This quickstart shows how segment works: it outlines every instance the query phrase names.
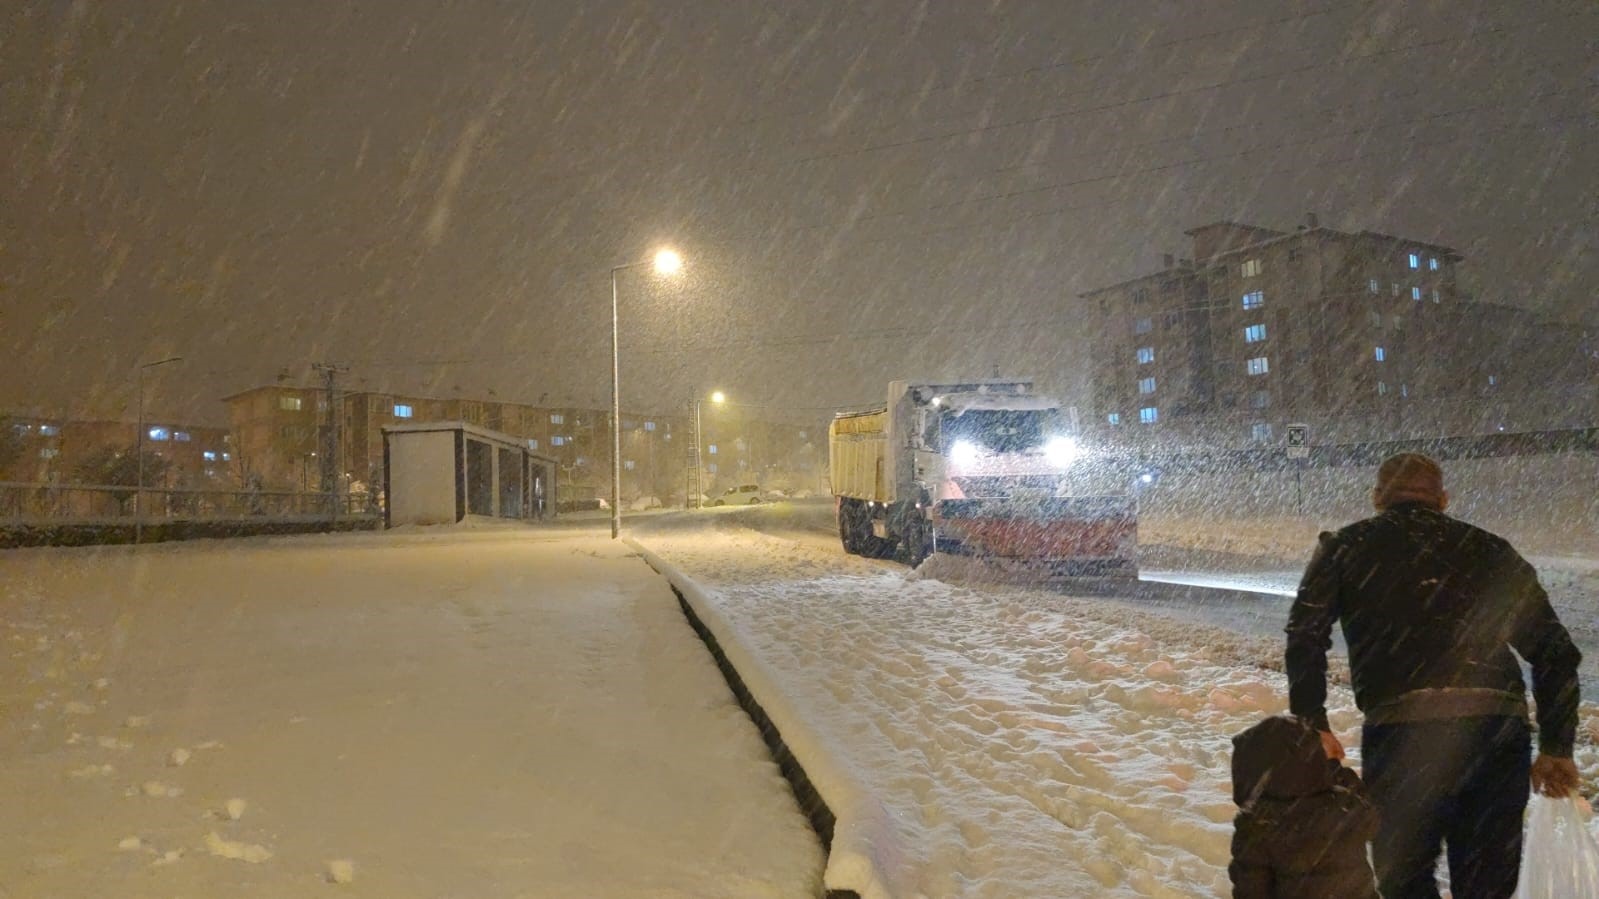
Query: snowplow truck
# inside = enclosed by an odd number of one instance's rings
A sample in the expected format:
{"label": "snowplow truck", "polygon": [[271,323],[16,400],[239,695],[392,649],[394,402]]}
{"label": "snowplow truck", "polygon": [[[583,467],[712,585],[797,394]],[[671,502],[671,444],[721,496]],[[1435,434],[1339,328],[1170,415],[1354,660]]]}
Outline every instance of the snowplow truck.
{"label": "snowplow truck", "polygon": [[830,472],[840,538],[847,552],[917,565],[935,550],[1048,566],[1059,574],[1136,576],[1137,505],[1117,465],[1086,450],[1070,430],[1056,401],[1036,394],[1028,381],[981,380],[946,384],[891,383],[884,406],[836,415],[829,429]]}

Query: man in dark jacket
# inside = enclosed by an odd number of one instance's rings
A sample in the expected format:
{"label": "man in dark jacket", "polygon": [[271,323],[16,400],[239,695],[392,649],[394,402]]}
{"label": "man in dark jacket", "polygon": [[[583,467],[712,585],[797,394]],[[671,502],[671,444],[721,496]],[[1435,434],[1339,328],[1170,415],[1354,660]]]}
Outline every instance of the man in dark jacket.
{"label": "man in dark jacket", "polygon": [[1229,874],[1234,886],[1233,899],[1378,899],[1372,872],[1365,846],[1375,835],[1379,820],[1356,773],[1326,756],[1316,731],[1298,719],[1278,715],[1261,722],[1233,738],[1234,752],[1232,762],[1234,799],[1240,810],[1236,817]]}
{"label": "man in dark jacket", "polygon": [[[1399,454],[1382,463],[1372,498],[1378,515],[1324,535],[1303,579],[1288,619],[1286,662],[1292,712],[1317,728],[1329,756],[1342,757],[1343,751],[1327,722],[1325,707],[1327,656],[1333,622],[1340,624],[1347,644],[1353,691],[1364,718],[1362,738],[1363,774],[1382,819],[1372,853],[1384,899],[1438,898],[1434,871],[1442,842],[1447,842],[1451,887],[1456,899],[1511,897],[1517,883],[1528,784],[1549,796],[1568,796],[1579,783],[1572,752],[1577,720],[1579,652],[1556,616],[1530,565],[1504,539],[1444,515],[1448,500],[1439,466],[1425,455]],[[1524,680],[1512,648],[1532,666],[1540,755],[1531,765]]]}

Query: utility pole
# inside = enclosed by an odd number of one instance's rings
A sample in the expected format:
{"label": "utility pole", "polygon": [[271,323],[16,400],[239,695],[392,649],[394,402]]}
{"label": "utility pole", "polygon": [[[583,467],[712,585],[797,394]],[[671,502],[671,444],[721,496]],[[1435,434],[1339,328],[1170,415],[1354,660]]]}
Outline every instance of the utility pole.
{"label": "utility pole", "polygon": [[325,382],[325,399],[326,423],[321,433],[320,447],[323,458],[321,468],[323,490],[327,496],[330,521],[336,522],[339,514],[339,488],[341,479],[342,459],[340,452],[339,427],[339,416],[337,412],[337,375],[348,372],[348,366],[332,363],[314,363],[313,369],[323,374]]}

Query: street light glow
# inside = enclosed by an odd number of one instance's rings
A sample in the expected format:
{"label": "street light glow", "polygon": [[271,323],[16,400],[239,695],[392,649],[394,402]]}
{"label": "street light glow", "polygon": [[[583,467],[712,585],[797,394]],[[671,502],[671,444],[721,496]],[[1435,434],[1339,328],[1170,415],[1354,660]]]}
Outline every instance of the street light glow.
{"label": "street light glow", "polygon": [[654,256],[654,267],[657,274],[669,275],[677,273],[682,268],[682,258],[677,252],[671,249],[662,249]]}
{"label": "street light glow", "polygon": [[713,392],[710,397],[712,402],[719,404],[726,402],[726,396],[723,392],[718,390]]}

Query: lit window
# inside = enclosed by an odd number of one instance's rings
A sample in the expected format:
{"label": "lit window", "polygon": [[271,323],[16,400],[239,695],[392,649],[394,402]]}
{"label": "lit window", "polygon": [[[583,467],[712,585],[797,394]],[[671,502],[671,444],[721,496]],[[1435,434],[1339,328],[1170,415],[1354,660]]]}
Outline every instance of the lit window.
{"label": "lit window", "polygon": [[191,442],[191,436],[189,432],[182,431],[178,431],[173,434],[173,440],[180,442]]}
{"label": "lit window", "polygon": [[151,427],[147,433],[148,439],[155,441],[168,441],[171,437],[170,431],[166,428],[162,427]]}
{"label": "lit window", "polygon": [[1140,409],[1140,419],[1141,423],[1155,423],[1158,419],[1158,407],[1145,407]]}
{"label": "lit window", "polygon": [[221,455],[222,461],[231,461],[231,453],[227,452],[223,452]]}
{"label": "lit window", "polygon": [[1253,440],[1261,442],[1269,441],[1272,436],[1272,426],[1268,423],[1253,423],[1251,431]]}
{"label": "lit window", "polygon": [[1251,400],[1251,407],[1259,409],[1268,408],[1270,404],[1270,393],[1267,391],[1257,391],[1253,393]]}
{"label": "lit window", "polygon": [[1401,384],[1401,388],[1400,393],[1401,397],[1408,398],[1408,386],[1405,384]]}
{"label": "lit window", "polygon": [[59,433],[59,426],[48,424],[42,424],[38,426],[39,433],[43,436],[57,436]]}
{"label": "lit window", "polygon": [[1153,347],[1142,347],[1137,349],[1136,354],[1138,364],[1145,364],[1152,363],[1155,358],[1155,353]]}
{"label": "lit window", "polygon": [[709,444],[708,447],[708,453],[715,456],[718,452],[718,447],[714,444]]}
{"label": "lit window", "polygon": [[634,460],[624,460],[624,469],[630,471],[634,470],[635,466]]}
{"label": "lit window", "polygon": [[55,458],[59,455],[59,449],[51,447],[40,448],[39,457],[47,460]]}
{"label": "lit window", "polygon": [[550,423],[555,424],[564,424],[564,414],[552,413],[550,416]]}
{"label": "lit window", "polygon": [[215,451],[204,451],[203,454],[204,461],[213,462],[217,461],[218,455]]}
{"label": "lit window", "polygon": [[714,474],[718,472],[718,467],[716,463],[710,463],[706,466],[708,473]]}
{"label": "lit window", "polygon": [[1149,377],[1138,380],[1138,388],[1140,394],[1150,394],[1156,391],[1156,378]]}
{"label": "lit window", "polygon": [[414,411],[412,406],[407,404],[395,404],[393,407],[393,415],[398,418],[409,418],[413,417]]}
{"label": "lit window", "polygon": [[1246,364],[1247,373],[1252,376],[1268,373],[1269,369],[1268,357],[1261,356],[1249,359]]}
{"label": "lit window", "polygon": [[1439,290],[1435,289],[1432,292],[1432,300],[1435,304],[1440,302],[1440,294]]}
{"label": "lit window", "polygon": [[1408,258],[1409,268],[1414,269],[1420,269],[1420,256],[1415,253],[1409,253]]}
{"label": "lit window", "polygon": [[1386,355],[1385,348],[1381,346],[1376,346],[1374,349],[1374,355],[1375,361],[1380,362],[1385,361]]}
{"label": "lit window", "polygon": [[1244,277],[1252,277],[1260,275],[1262,269],[1260,260],[1256,259],[1252,259],[1244,262],[1241,267],[1241,275]]}
{"label": "lit window", "polygon": [[1266,339],[1266,327],[1264,323],[1247,326],[1244,330],[1244,338],[1246,342],[1253,343],[1262,341]]}
{"label": "lit window", "polygon": [[1108,413],[1107,420],[1110,425],[1115,426],[1120,424],[1120,417],[1119,413]]}
{"label": "lit window", "polygon": [[1489,386],[1495,386],[1498,384],[1498,380],[1497,375],[1490,374],[1488,377],[1488,382]]}
{"label": "lit window", "polygon": [[1144,334],[1149,333],[1152,329],[1153,323],[1151,318],[1146,317],[1136,320],[1134,329],[1136,334]]}
{"label": "lit window", "polygon": [[533,450],[537,450],[539,447],[539,440],[531,438],[527,440],[528,449]]}
{"label": "lit window", "polygon": [[1253,309],[1260,308],[1263,304],[1264,299],[1262,291],[1253,291],[1243,295],[1242,302],[1243,309]]}
{"label": "lit window", "polygon": [[1411,289],[1412,299],[1418,301],[1422,299],[1422,289],[1418,286],[1413,286]]}
{"label": "lit window", "polygon": [[586,465],[587,461],[586,457],[578,456],[575,460],[575,465],[580,466]]}
{"label": "lit window", "polygon": [[287,411],[300,411],[303,407],[303,399],[298,396],[280,396],[280,409]]}
{"label": "lit window", "polygon": [[1378,382],[1377,387],[1377,393],[1380,395],[1386,395],[1388,392],[1388,385],[1384,382]]}
{"label": "lit window", "polygon": [[647,432],[652,432],[656,430],[656,423],[652,421],[646,421],[644,424],[644,430]]}
{"label": "lit window", "polygon": [[552,446],[564,446],[566,443],[566,439],[562,436],[552,436],[551,440]]}
{"label": "lit window", "polygon": [[1378,279],[1372,278],[1368,283],[1368,289],[1371,294],[1376,294],[1380,292],[1380,284]]}
{"label": "lit window", "polygon": [[1429,270],[1437,271],[1440,268],[1438,259],[1434,257],[1435,258],[1429,258],[1428,265]]}

